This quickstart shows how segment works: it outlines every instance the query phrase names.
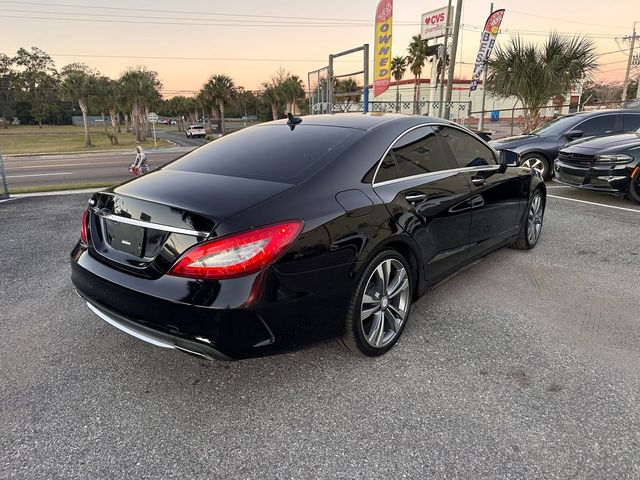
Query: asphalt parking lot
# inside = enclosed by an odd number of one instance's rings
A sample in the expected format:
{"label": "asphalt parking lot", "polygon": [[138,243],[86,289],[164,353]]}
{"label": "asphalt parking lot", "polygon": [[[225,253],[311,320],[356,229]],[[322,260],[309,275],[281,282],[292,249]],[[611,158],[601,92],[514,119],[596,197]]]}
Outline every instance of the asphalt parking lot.
{"label": "asphalt parking lot", "polygon": [[382,359],[366,359],[351,355],[333,341],[281,356],[231,363],[208,363],[179,353],[148,346],[97,319],[74,293],[69,278],[68,253],[79,236],[79,222],[88,194],[21,198],[0,204],[0,313],[2,329],[0,356],[0,478],[100,478],[121,479],[144,478],[376,478],[551,478],[627,479],[640,477],[640,207],[625,200],[552,186],[540,244],[531,252],[502,249],[414,303],[412,319],[398,345]]}

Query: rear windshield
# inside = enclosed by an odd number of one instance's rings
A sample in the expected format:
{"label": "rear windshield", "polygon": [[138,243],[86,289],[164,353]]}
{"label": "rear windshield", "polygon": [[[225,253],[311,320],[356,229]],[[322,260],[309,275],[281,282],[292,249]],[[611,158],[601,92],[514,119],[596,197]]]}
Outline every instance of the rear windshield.
{"label": "rear windshield", "polygon": [[334,153],[341,147],[347,146],[352,143],[344,141],[350,138],[356,140],[359,130],[346,128],[321,126],[311,126],[297,125],[293,131],[286,124],[279,125],[259,126],[245,129],[219,139],[188,154],[165,167],[166,169],[268,180],[286,183],[297,183],[303,176],[307,176],[332,158]]}
{"label": "rear windshield", "polygon": [[199,125],[198,125],[194,125],[189,127],[191,129],[201,129],[204,127]]}

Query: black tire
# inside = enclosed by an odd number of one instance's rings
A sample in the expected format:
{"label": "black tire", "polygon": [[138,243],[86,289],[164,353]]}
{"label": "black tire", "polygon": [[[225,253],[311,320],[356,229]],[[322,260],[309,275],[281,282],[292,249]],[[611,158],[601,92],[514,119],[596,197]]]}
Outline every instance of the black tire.
{"label": "black tire", "polygon": [[[533,249],[536,245],[540,236],[542,228],[546,203],[545,198],[540,189],[536,189],[532,195],[527,206],[526,216],[522,226],[519,238],[510,246],[513,248],[527,250]],[[536,235],[530,235],[530,230],[532,227],[531,217],[532,207],[537,196],[540,198],[540,209],[541,207],[539,229]]]}
{"label": "black tire", "polygon": [[546,180],[550,179],[552,174],[549,161],[542,153],[528,153],[530,154],[523,155],[520,161],[520,165],[538,164],[538,162],[542,165],[541,170],[541,174],[542,178]]}
{"label": "black tire", "polygon": [[636,174],[635,179],[631,177],[628,191],[628,195],[631,200],[640,205],[640,172]]}
{"label": "black tire", "polygon": [[[346,316],[343,336],[341,342],[349,351],[373,357],[382,355],[391,349],[400,338],[410,316],[410,309],[415,276],[405,258],[394,250],[385,250],[373,258],[363,272],[349,303],[347,316]],[[406,312],[400,325],[393,333],[390,328],[388,333],[393,335],[384,345],[377,347],[372,345],[367,341],[362,320],[363,296],[365,291],[378,267],[388,261],[399,262],[405,270],[408,288],[400,293],[404,300],[403,304]],[[378,311],[382,317],[382,333],[388,324],[386,314],[380,306]],[[390,313],[396,307],[387,302]],[[375,328],[372,323],[370,333]],[[381,337],[387,336],[383,332]],[[396,274],[400,271],[396,269]],[[380,304],[382,305],[382,298]]]}

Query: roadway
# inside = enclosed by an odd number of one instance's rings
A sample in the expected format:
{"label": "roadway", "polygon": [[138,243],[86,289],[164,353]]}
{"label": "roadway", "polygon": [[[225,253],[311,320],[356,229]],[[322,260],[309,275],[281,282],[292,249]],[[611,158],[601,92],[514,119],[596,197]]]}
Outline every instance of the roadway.
{"label": "roadway", "polygon": [[[131,178],[128,168],[135,158],[135,152],[118,152],[112,153],[93,154],[20,157],[8,157],[4,159],[6,176],[10,190],[34,187],[49,187],[57,185],[73,185],[102,183],[107,184],[115,184]],[[147,155],[151,168],[156,168],[176,158],[190,149],[171,149],[171,151],[148,151]]]}
{"label": "roadway", "polygon": [[[77,154],[23,156],[15,157],[4,157],[5,172],[10,190],[40,187],[51,188],[56,185],[109,184],[116,184],[131,178],[128,168],[135,159],[135,150],[127,151],[102,152]],[[146,153],[151,169],[155,169],[204,144],[204,139],[188,139],[181,133],[169,131],[159,131],[156,136],[172,141],[177,146],[158,150],[148,149]]]}

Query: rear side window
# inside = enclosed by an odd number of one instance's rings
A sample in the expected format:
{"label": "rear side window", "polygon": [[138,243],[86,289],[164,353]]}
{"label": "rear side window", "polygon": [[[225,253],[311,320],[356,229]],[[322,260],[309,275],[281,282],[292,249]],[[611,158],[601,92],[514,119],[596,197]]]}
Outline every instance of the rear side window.
{"label": "rear side window", "polygon": [[602,115],[587,120],[574,127],[575,130],[579,130],[583,132],[582,136],[584,137],[588,136],[603,135],[613,133],[615,130],[616,115]]}
{"label": "rear side window", "polygon": [[380,164],[378,171],[376,175],[376,181],[377,183],[386,181],[396,179],[398,178],[398,174],[393,156],[391,152],[389,152]]}
{"label": "rear side window", "polygon": [[447,156],[443,148],[432,127],[422,127],[407,133],[396,142],[392,148],[393,154],[396,160],[398,171],[400,177],[406,177],[428,173],[435,172],[452,168],[448,161]]}
{"label": "rear side window", "polygon": [[197,149],[165,167],[165,169],[276,181],[286,183],[295,183],[320,168],[325,160],[330,161],[337,148],[351,143],[359,138],[359,130],[335,127],[298,125],[294,130],[283,124],[248,128],[218,139],[207,145]]}
{"label": "rear side window", "polygon": [[640,127],[640,114],[623,114],[622,116],[623,132],[632,132],[637,131]]}
{"label": "rear side window", "polygon": [[495,165],[497,164],[494,153],[490,148],[480,141],[469,134],[456,128],[446,127],[440,127],[440,133],[445,143],[451,151],[458,168],[474,167],[478,166]]}

